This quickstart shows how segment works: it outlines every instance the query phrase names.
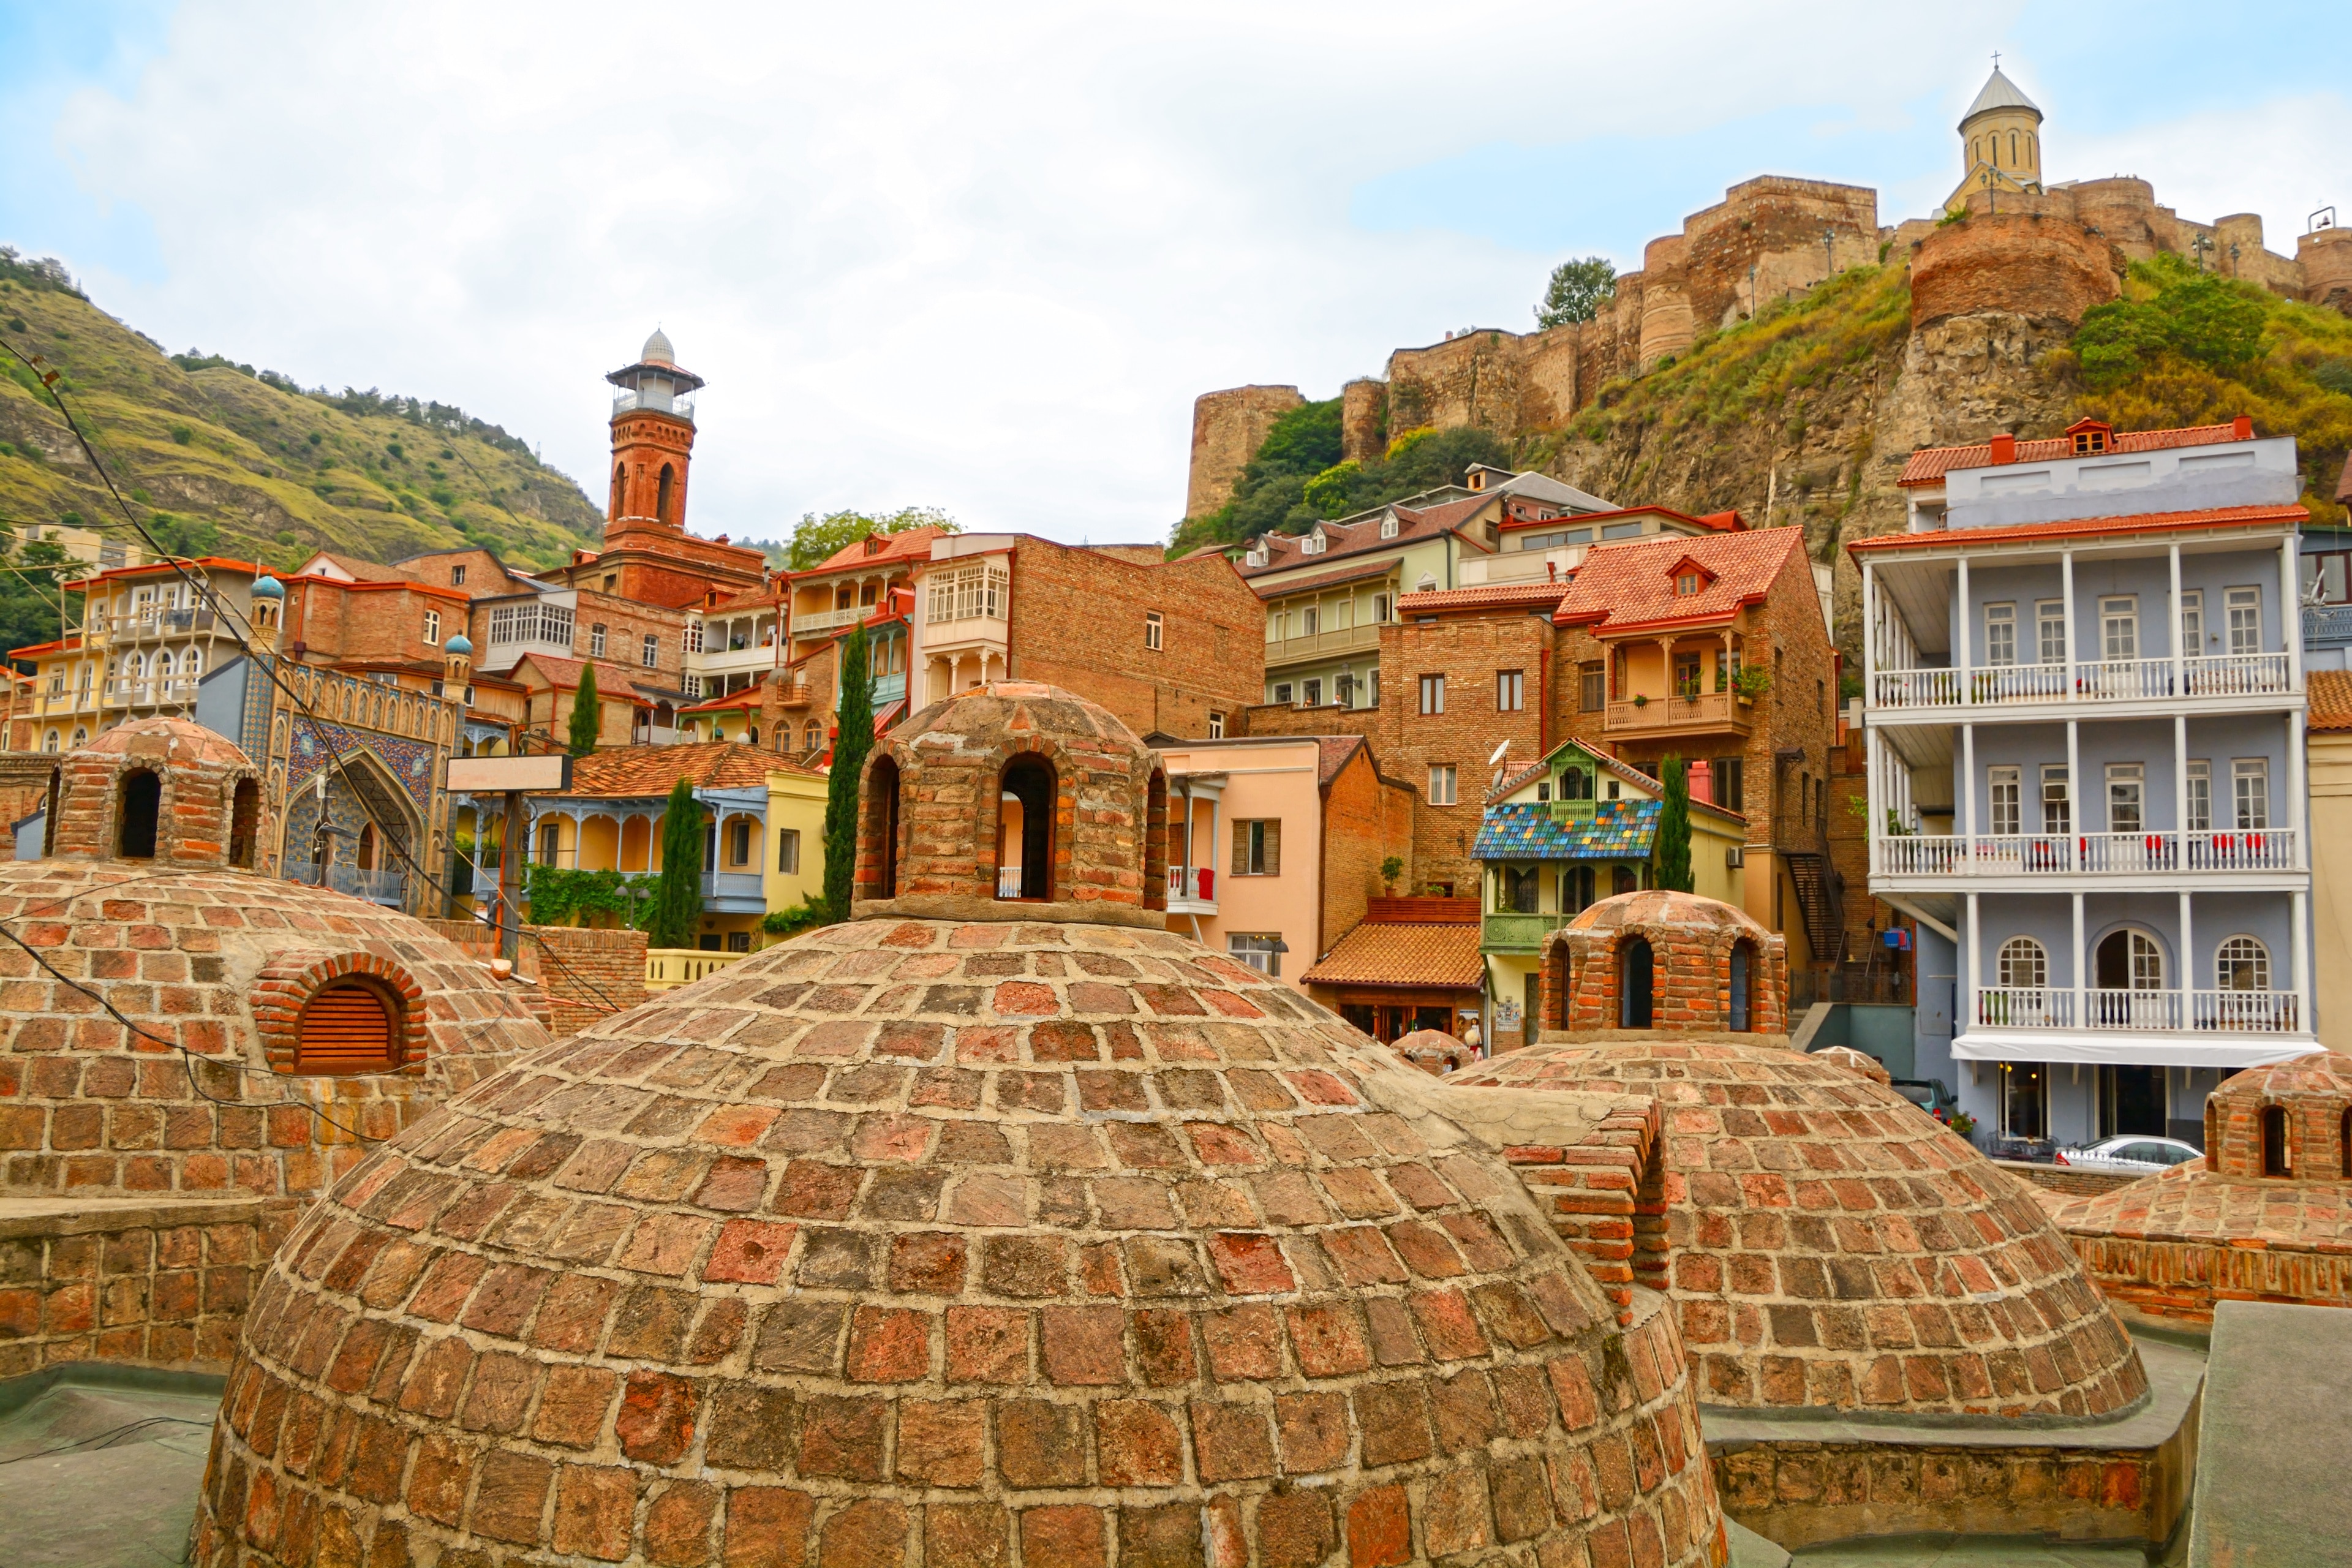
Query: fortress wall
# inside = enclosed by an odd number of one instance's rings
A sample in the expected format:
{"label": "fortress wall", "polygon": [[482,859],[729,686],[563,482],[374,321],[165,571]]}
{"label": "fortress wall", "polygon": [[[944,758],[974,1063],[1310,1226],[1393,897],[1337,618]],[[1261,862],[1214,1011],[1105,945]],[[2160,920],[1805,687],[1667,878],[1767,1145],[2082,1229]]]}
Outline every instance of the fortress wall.
{"label": "fortress wall", "polygon": [[1687,285],[1685,238],[1677,234],[1654,239],[1644,248],[1644,286],[1640,316],[1637,368],[1646,371],[1663,358],[1685,353],[1695,335]]}
{"label": "fortress wall", "polygon": [[2297,245],[2297,258],[2303,271],[2303,298],[2311,303],[2333,307],[2341,310],[2352,310],[2352,228],[2329,228],[2301,236]]}
{"label": "fortress wall", "polygon": [[1276,419],[1305,401],[1295,385],[1249,385],[1204,394],[1195,401],[1185,516],[1199,517],[1217,510],[1230,498],[1235,483]]}
{"label": "fortress wall", "polygon": [[1515,433],[1524,377],[1524,347],[1528,338],[1500,330],[1485,328],[1423,348],[1395,351],[1389,361],[1389,438],[1425,426],[1444,429],[1475,424],[1506,436]]}
{"label": "fortress wall", "polygon": [[1512,431],[1514,435],[1555,428],[1564,425],[1586,398],[1579,375],[1583,324],[1572,323],[1533,333],[1520,340],[1521,364],[1518,404]]}
{"label": "fortress wall", "polygon": [[1342,458],[1362,463],[1380,457],[1385,448],[1388,432],[1389,386],[1386,381],[1376,378],[1362,378],[1347,383],[1342,390],[1341,442]]}
{"label": "fortress wall", "polygon": [[1756,301],[1804,289],[1844,268],[1875,259],[1879,233],[1874,189],[1778,176],[1763,176],[1731,187],[1725,201],[1689,217],[1684,224],[1684,286],[1695,322],[1724,326],[1751,314]]}
{"label": "fortress wall", "polygon": [[1953,317],[1999,310],[2034,319],[2078,322],[2088,307],[2119,297],[2122,259],[2117,248],[2077,225],[2034,215],[2003,214],[1942,226],[1922,241],[1913,257],[1912,323],[1914,331]]}

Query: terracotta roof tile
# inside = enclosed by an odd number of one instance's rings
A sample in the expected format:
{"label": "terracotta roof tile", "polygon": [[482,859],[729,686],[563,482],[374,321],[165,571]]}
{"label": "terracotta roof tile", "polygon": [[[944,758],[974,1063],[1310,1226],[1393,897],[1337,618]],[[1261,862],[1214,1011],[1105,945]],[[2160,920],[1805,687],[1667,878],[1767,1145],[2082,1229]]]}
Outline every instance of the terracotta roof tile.
{"label": "terracotta roof tile", "polygon": [[[1895,483],[1902,488],[1941,483],[1948,470],[1991,466],[1991,447],[1989,444],[1923,448],[1912,453]],[[2114,433],[2105,453],[2126,453],[2221,443],[2239,439],[2234,424],[2224,424],[2160,430]],[[2041,462],[2074,455],[2071,438],[2062,437],[2016,442],[2015,461],[2021,463]]]}
{"label": "terracotta roof tile", "polygon": [[2307,669],[2306,676],[2308,711],[2306,728],[2315,731],[2352,731],[2352,671],[2331,669]]}
{"label": "terracotta roof tile", "polygon": [[1563,578],[1557,581],[1496,584],[1409,594],[1401,596],[1398,605],[1399,616],[1493,607],[1557,607],[1570,589],[1572,579]]}
{"label": "terracotta roof tile", "polygon": [[1594,512],[1584,512],[1543,519],[1512,519],[1499,525],[1507,533],[1556,528],[1565,523],[1576,525],[1601,524],[1622,519],[1654,516],[1671,519],[1694,528],[1717,532],[1748,531],[1749,525],[1737,510],[1694,515],[1656,504]]}
{"label": "terracotta roof tile", "polygon": [[[523,663],[530,663],[546,678],[551,689],[577,690],[581,670],[587,662],[533,651],[523,656],[515,667],[518,670]],[[627,696],[636,686],[636,675],[625,668],[604,661],[595,662],[599,700],[627,700],[644,703],[643,699]]]}
{"label": "terracotta roof tile", "polygon": [[1275,597],[1290,594],[1384,576],[1397,569],[1399,561],[1391,560],[1367,563],[1279,583],[1257,584],[1255,587],[1261,597]]}
{"label": "terracotta roof tile", "polygon": [[[1328,547],[1320,555],[1307,555],[1299,546],[1306,535],[1265,534],[1255,542],[1268,551],[1267,565],[1238,568],[1246,580],[1318,561],[1343,557],[1369,550],[1391,548],[1453,530],[1499,498],[1500,492],[1474,495],[1417,510],[1398,503],[1353,523],[1326,521],[1318,525],[1327,536]],[[1382,539],[1379,522],[1389,510],[1394,512],[1400,523],[1397,534]],[[1478,541],[1471,540],[1482,552],[1488,547]]]}
{"label": "terracotta roof tile", "polygon": [[853,542],[818,565],[792,574],[795,578],[816,576],[836,571],[878,563],[898,563],[914,560],[929,560],[932,542],[947,535],[947,531],[934,525],[925,525],[897,533],[878,536],[884,541],[884,548],[868,553],[866,539]]}
{"label": "terracotta roof tile", "polygon": [[782,759],[739,742],[717,742],[694,744],[601,751],[574,762],[572,789],[557,793],[562,797],[640,798],[666,795],[682,777],[699,788],[735,788],[763,784],[767,773],[779,766]]}
{"label": "terracotta roof tile", "polygon": [[1300,978],[1309,984],[1478,988],[1485,975],[1480,952],[1482,927],[1475,923],[1418,924],[1366,922],[1358,925]]}
{"label": "terracotta roof tile", "polygon": [[[1798,527],[1779,528],[1694,537],[1661,535],[1594,546],[1585,558],[1557,615],[1560,625],[1589,625],[1600,635],[1661,624],[1682,624],[1726,619],[1748,604],[1759,602],[1792,555],[1802,554],[1803,534]],[[1686,561],[1699,568],[1704,581],[1696,595],[1675,593],[1676,570]]]}
{"label": "terracotta roof tile", "polygon": [[2167,530],[2249,523],[2308,521],[2310,512],[2299,504],[2285,506],[2245,506],[2115,517],[2066,520],[2000,528],[1943,530],[1884,534],[1848,544],[1849,552],[1898,552],[1906,550],[1948,549],[1956,542],[1986,543],[2050,538],[2124,533],[2159,532]]}

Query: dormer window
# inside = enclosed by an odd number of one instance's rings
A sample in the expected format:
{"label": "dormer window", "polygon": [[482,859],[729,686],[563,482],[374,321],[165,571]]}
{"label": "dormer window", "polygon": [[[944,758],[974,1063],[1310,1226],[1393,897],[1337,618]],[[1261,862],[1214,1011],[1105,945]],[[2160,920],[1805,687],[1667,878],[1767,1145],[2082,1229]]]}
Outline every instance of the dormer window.
{"label": "dormer window", "polygon": [[2066,433],[2071,439],[2072,454],[2078,457],[2103,454],[2110,450],[2113,445],[2113,427],[2102,422],[2086,418],[2069,427]]}
{"label": "dormer window", "polygon": [[1324,552],[1326,546],[1326,537],[1319,529],[1303,539],[1301,542],[1301,552],[1305,554],[1318,554]]}
{"label": "dormer window", "polygon": [[1685,596],[1695,595],[1700,591],[1701,582],[1699,574],[1695,571],[1687,571],[1677,574],[1675,581],[1675,594]]}
{"label": "dormer window", "polygon": [[1383,517],[1381,524],[1380,537],[1383,539],[1393,539],[1399,535],[1399,521],[1392,513]]}

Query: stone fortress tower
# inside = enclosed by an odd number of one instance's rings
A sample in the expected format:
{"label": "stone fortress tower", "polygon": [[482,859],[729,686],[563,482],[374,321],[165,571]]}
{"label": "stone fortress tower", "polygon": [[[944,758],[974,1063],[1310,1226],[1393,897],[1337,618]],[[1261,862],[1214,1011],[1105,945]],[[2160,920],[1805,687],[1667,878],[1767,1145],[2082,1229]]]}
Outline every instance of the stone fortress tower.
{"label": "stone fortress tower", "polygon": [[[1000,682],[935,704],[891,732],[864,774],[856,919],[765,951],[520,1063],[366,1161],[294,1229],[260,1287],[224,1402],[197,1526],[198,1563],[606,1562],[949,1568],[1387,1568],[1442,1559],[1720,1566],[1728,1552],[1674,1318],[1654,1291],[1605,1292],[1497,1154],[1444,1110],[1442,1086],[1281,984],[1165,929],[1156,846],[1165,836],[1166,778],[1157,757],[1104,710],[1049,686]],[[1008,822],[1023,850],[1017,896],[999,896]]]}

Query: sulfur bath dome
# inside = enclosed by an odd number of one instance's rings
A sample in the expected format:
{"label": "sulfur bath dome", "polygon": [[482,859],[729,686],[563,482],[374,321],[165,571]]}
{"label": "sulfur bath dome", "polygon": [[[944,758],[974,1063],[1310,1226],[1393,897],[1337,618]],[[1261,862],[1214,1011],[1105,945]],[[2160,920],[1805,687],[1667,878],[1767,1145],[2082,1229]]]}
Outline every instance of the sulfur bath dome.
{"label": "sulfur bath dome", "polygon": [[[1341,1560],[1373,1568],[1470,1554],[1524,1563],[1721,1563],[1724,1535],[1672,1318],[1647,1296],[1627,1329],[1503,1163],[1430,1108],[1431,1081],[1280,984],[1140,919],[1151,883],[1139,873],[1158,823],[1158,761],[1101,710],[1049,687],[997,685],[918,713],[868,764],[862,919],[807,934],[605,1022],[497,1078],[369,1162],[298,1226],[261,1287],[225,1399],[200,1518],[197,1561],[213,1565],[330,1562],[795,1563],[828,1568],[1297,1568]],[[997,899],[995,822],[1007,772],[1049,826],[1026,845],[1054,868],[1045,898]]]}

